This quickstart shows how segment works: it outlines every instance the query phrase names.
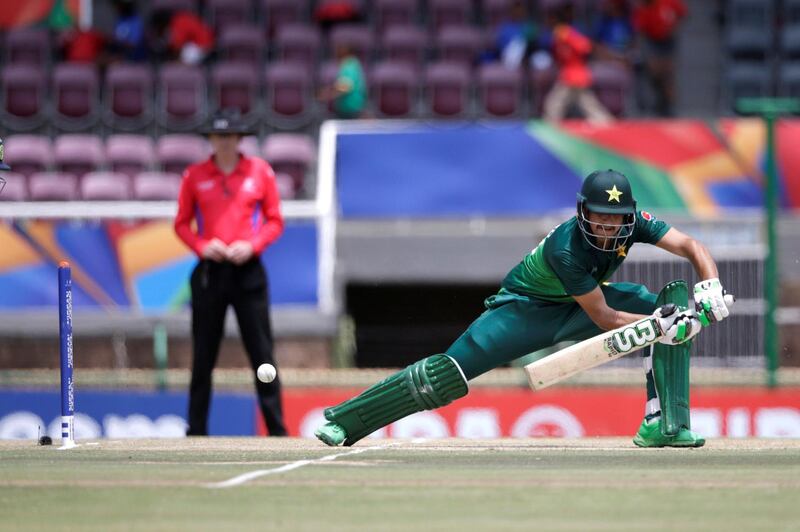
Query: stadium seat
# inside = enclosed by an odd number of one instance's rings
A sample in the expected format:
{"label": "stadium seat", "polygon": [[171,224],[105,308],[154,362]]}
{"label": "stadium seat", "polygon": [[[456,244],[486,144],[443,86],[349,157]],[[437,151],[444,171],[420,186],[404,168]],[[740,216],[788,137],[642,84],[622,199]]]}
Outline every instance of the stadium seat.
{"label": "stadium seat", "polygon": [[249,135],[242,138],[240,142],[239,147],[240,152],[246,156],[252,157],[256,157],[260,158],[262,157],[259,144],[257,136]]}
{"label": "stadium seat", "polygon": [[517,69],[510,69],[499,63],[482,64],[477,74],[478,99],[482,114],[493,117],[507,117],[518,116],[522,114],[522,103],[523,83],[521,71]]}
{"label": "stadium seat", "polygon": [[28,180],[28,188],[30,201],[68,201],[78,199],[78,179],[74,175],[57,172],[43,172],[33,174]]}
{"label": "stadium seat", "polygon": [[298,24],[294,23],[285,25],[278,29],[275,38],[276,60],[301,64],[310,71],[315,67],[319,59],[322,39],[320,31],[317,27],[306,24]]}
{"label": "stadium seat", "polygon": [[264,34],[257,26],[233,24],[223,28],[217,42],[217,46],[220,52],[221,59],[226,61],[247,63],[255,68],[261,65],[264,57],[266,46],[266,42]]}
{"label": "stadium seat", "polygon": [[262,11],[267,24],[267,34],[268,38],[273,38],[276,34],[278,28],[291,23],[301,23],[308,22],[310,9],[308,0],[262,0]]}
{"label": "stadium seat", "polygon": [[483,0],[483,17],[488,28],[493,29],[509,17],[511,11],[511,7],[515,0]]}
{"label": "stadium seat", "polygon": [[212,66],[210,78],[213,97],[213,104],[216,109],[233,108],[240,110],[242,120],[246,123],[252,125],[258,120],[260,108],[259,101],[259,77],[254,69],[249,64],[222,62]]}
{"label": "stadium seat", "polygon": [[557,68],[552,65],[550,67],[541,69],[535,68],[530,69],[528,76],[529,86],[529,111],[532,116],[541,116],[543,112],[544,102],[547,95],[554,85],[557,78]]}
{"label": "stadium seat", "polygon": [[100,115],[100,99],[99,78],[97,70],[94,65],[78,63],[60,63],[55,66],[53,74],[53,105],[54,109],[53,122],[61,130],[72,131],[85,130],[97,123]]}
{"label": "stadium seat", "polygon": [[142,172],[133,177],[133,198],[137,200],[148,201],[171,200],[177,199],[181,179],[180,174],[160,172]]}
{"label": "stadium seat", "polygon": [[384,33],[387,29],[396,26],[409,26],[415,23],[418,10],[418,0],[375,0],[373,9],[374,21],[376,32],[380,35]]}
{"label": "stadium seat", "polygon": [[311,171],[316,159],[316,149],[312,137],[303,134],[281,133],[267,136],[262,147],[262,153],[265,159],[273,168],[276,174],[284,174],[290,176],[293,186],[293,195],[303,189],[306,177]]}
{"label": "stadium seat", "polygon": [[781,31],[780,38],[781,55],[785,59],[800,59],[800,0],[785,0],[783,10],[783,27]]}
{"label": "stadium seat", "polygon": [[2,119],[3,126],[12,131],[30,131],[40,126],[45,122],[47,117],[45,101],[47,89],[44,70],[40,67],[23,64],[10,64],[3,68],[0,81],[2,85]]}
{"label": "stadium seat", "polygon": [[[317,73],[317,88],[330,87],[334,82],[338,74],[339,68],[338,64],[333,59],[322,63],[319,67]],[[324,105],[324,112],[329,116],[334,115],[333,104],[333,99],[331,101]]]}
{"label": "stadium seat", "polygon": [[775,32],[773,14],[772,2],[761,0],[730,0],[727,4],[727,14],[725,42],[730,56],[736,59],[765,59],[770,54],[772,46],[772,38]]}
{"label": "stadium seat", "polygon": [[92,201],[126,201],[131,199],[131,181],[128,175],[115,172],[111,172],[97,171],[86,174],[80,181],[80,195],[83,200]]}
{"label": "stadium seat", "polygon": [[11,166],[14,172],[28,177],[34,173],[46,171],[53,166],[53,146],[49,137],[41,135],[18,134],[10,136],[4,139],[5,147],[5,162]]}
{"label": "stadium seat", "polygon": [[105,151],[102,139],[98,136],[90,134],[81,134],[64,134],[57,137],[54,143],[54,161],[56,169],[60,172],[73,175],[79,178],[90,172],[98,170],[105,164]]}
{"label": "stadium seat", "polygon": [[441,29],[436,35],[435,42],[439,60],[451,62],[458,62],[470,66],[475,63],[479,55],[485,47],[485,38],[482,32],[475,27],[463,26],[448,26]]}
{"label": "stadium seat", "polygon": [[5,36],[3,59],[6,64],[27,64],[40,67],[46,67],[49,63],[51,55],[51,47],[49,35],[47,30],[39,28],[20,28],[16,29],[10,29]]}
{"label": "stadium seat", "polygon": [[27,180],[25,175],[15,172],[3,172],[0,176],[4,182],[4,184],[0,185],[0,201],[26,201],[28,198]]}
{"label": "stadium seat", "polygon": [[266,114],[271,125],[281,128],[291,129],[307,125],[312,117],[312,82],[310,73],[302,66],[295,63],[276,62],[266,66],[265,79],[265,92]]}
{"label": "stadium seat", "polygon": [[415,26],[405,26],[395,25],[386,29],[381,35],[381,45],[384,59],[397,62],[403,62],[408,64],[418,70],[421,70],[426,57],[426,52],[428,40],[427,34],[422,30]]}
{"label": "stadium seat", "polygon": [[285,173],[276,173],[275,176],[276,185],[279,195],[282,200],[296,199],[296,194],[292,177]]}
{"label": "stadium seat", "polygon": [[150,12],[161,9],[170,9],[176,11],[180,11],[180,10],[193,12],[197,12],[197,0],[150,0]]}
{"label": "stadium seat", "polygon": [[470,24],[472,21],[472,7],[471,0],[428,0],[428,15],[432,30],[437,32],[445,27],[454,25],[459,26]]}
{"label": "stadium seat", "polygon": [[169,173],[182,174],[188,165],[200,162],[206,159],[209,155],[209,148],[207,143],[204,138],[198,135],[188,134],[168,134],[159,138],[156,143],[156,155],[158,163],[163,171]]}
{"label": "stadium seat", "polygon": [[372,29],[369,25],[348,23],[334,26],[331,30],[329,38],[331,51],[335,51],[337,46],[342,45],[346,45],[365,67],[371,61],[375,45],[372,33]]}
{"label": "stadium seat", "polygon": [[425,74],[425,82],[424,95],[426,111],[433,116],[439,118],[464,118],[470,111],[471,89],[471,76],[469,68],[461,63],[435,62],[427,66]]}
{"label": "stadium seat", "polygon": [[621,117],[625,115],[626,99],[632,85],[631,73],[628,68],[615,61],[598,61],[592,64],[591,68],[593,76],[593,90],[596,94],[600,102],[616,117]]}
{"label": "stadium seat", "polygon": [[375,65],[370,76],[370,88],[375,110],[379,116],[396,118],[408,117],[416,112],[419,88],[418,77],[413,67],[408,64],[388,61],[384,61]]}
{"label": "stadium seat", "polygon": [[148,135],[117,134],[109,136],[106,140],[106,157],[108,165],[111,171],[125,174],[131,177],[152,167],[155,160],[155,149],[153,139]]}
{"label": "stadium seat", "polygon": [[800,61],[792,61],[790,62],[784,62],[780,64],[778,76],[778,80],[779,96],[791,98],[800,98]]}
{"label": "stadium seat", "polygon": [[224,29],[234,24],[244,24],[250,21],[254,20],[254,15],[251,0],[206,0],[205,9],[211,26],[217,35]]}
{"label": "stadium seat", "polygon": [[158,76],[157,117],[159,124],[168,129],[186,131],[198,127],[205,119],[207,115],[207,89],[205,76],[201,67],[172,63],[162,66]]}
{"label": "stadium seat", "polygon": [[724,86],[725,93],[724,102],[729,111],[740,97],[766,97],[771,95],[771,74],[769,66],[759,61],[734,62],[727,66],[725,74],[726,82]]}
{"label": "stadium seat", "polygon": [[149,65],[141,64],[114,63],[108,67],[105,80],[104,119],[105,123],[114,130],[133,131],[139,130],[150,124],[153,118],[153,84],[154,78],[152,69]]}

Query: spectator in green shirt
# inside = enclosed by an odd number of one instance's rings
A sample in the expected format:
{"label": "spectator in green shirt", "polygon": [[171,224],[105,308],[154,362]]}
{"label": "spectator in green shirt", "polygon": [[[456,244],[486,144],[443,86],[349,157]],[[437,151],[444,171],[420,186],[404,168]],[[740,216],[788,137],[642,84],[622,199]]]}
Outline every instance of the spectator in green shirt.
{"label": "spectator in green shirt", "polygon": [[359,60],[347,45],[338,45],[335,51],[335,56],[339,67],[337,76],[332,86],[324,88],[321,92],[320,98],[325,101],[333,101],[332,107],[337,117],[343,119],[351,119],[361,117],[366,107],[367,101],[367,90],[366,81],[363,69]]}

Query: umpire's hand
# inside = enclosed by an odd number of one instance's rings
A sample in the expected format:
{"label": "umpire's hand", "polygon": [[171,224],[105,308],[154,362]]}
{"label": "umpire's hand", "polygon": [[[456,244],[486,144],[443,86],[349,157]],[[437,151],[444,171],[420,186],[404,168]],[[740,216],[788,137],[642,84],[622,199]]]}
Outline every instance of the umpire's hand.
{"label": "umpire's hand", "polygon": [[228,249],[224,242],[218,239],[214,238],[202,249],[202,257],[217,262],[221,262],[227,259],[227,251]]}
{"label": "umpire's hand", "polygon": [[227,249],[227,259],[231,262],[237,265],[240,265],[246,262],[252,257],[254,252],[252,244],[248,241],[244,240],[239,240],[230,244]]}

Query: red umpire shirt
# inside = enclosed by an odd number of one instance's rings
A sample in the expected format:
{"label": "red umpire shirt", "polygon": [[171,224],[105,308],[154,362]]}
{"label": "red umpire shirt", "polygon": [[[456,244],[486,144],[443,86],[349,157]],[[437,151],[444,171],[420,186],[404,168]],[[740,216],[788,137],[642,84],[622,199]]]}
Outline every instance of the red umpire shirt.
{"label": "red umpire shirt", "polygon": [[[276,188],[274,172],[268,163],[262,159],[240,155],[239,161],[231,174],[225,176],[215,163],[213,156],[206,161],[189,166],[183,175],[178,200],[178,211],[174,222],[175,232],[200,257],[205,246],[215,237],[228,245],[238,240],[247,240],[252,244],[255,256],[260,255],[266,247],[276,240],[282,233],[284,224],[279,205],[279,195]],[[197,221],[197,232],[193,231],[191,224],[194,217]]]}

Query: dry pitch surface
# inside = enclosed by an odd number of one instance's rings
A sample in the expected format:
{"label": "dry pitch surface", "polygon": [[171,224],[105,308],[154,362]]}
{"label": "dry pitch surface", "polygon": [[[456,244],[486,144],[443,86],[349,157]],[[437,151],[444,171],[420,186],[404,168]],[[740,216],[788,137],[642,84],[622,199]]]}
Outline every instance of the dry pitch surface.
{"label": "dry pitch surface", "polygon": [[628,439],[426,440],[366,440],[350,448],[328,448],[310,440],[249,438],[196,438],[188,440],[99,440],[65,452],[27,442],[0,442],[0,530],[215,530],[277,530],[340,531],[367,530],[800,530],[800,440],[711,440],[703,449],[636,449]]}

